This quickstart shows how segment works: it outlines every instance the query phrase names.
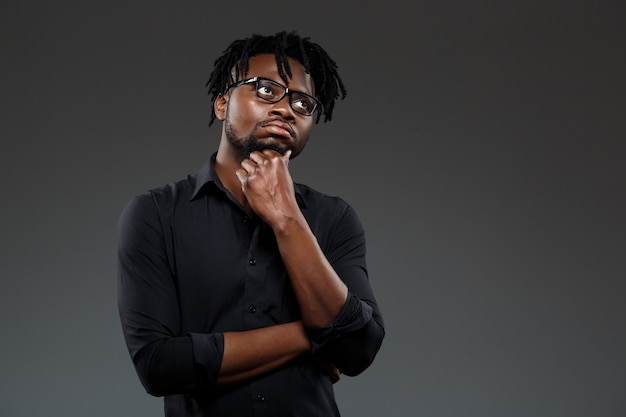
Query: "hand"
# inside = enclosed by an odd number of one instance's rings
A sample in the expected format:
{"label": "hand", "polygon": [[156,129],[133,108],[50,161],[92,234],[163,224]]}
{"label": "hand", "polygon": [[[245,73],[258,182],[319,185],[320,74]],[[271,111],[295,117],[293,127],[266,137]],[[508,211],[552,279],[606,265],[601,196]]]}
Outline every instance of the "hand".
{"label": "hand", "polygon": [[330,378],[333,384],[339,381],[341,376],[341,373],[335,365],[330,362],[326,360],[321,358],[317,358],[318,363],[322,369]]}
{"label": "hand", "polygon": [[290,150],[283,155],[273,150],[267,149],[261,152],[257,151],[252,152],[249,158],[244,159],[241,163],[241,168],[235,172],[241,183],[243,192],[252,210],[272,227],[279,227],[289,220],[301,215],[295,196],[293,182],[288,169],[289,158],[291,154]]}

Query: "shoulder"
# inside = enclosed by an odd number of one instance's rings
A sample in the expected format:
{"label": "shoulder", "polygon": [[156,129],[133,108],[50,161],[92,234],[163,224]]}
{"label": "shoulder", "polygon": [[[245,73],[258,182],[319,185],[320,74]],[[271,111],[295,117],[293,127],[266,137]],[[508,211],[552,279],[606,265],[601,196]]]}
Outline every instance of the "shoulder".
{"label": "shoulder", "polygon": [[319,191],[307,185],[296,182],[295,187],[296,192],[302,200],[300,201],[306,208],[313,209],[324,209],[322,208],[339,210],[351,208],[350,204],[348,203],[341,197],[327,194]]}
{"label": "shoulder", "polygon": [[196,175],[188,175],[186,178],[171,182],[161,186],[150,189],[138,197],[148,198],[148,196],[157,203],[165,203],[171,201],[183,200],[184,201],[189,201],[193,194],[195,187],[196,179]]}
{"label": "shoulder", "polygon": [[145,218],[144,219],[156,216],[162,216],[167,213],[172,211],[177,204],[190,201],[195,185],[195,176],[190,175],[185,178],[167,184],[149,189],[140,194],[134,196],[126,203],[122,211],[121,217]]}
{"label": "shoulder", "polygon": [[324,193],[306,185],[299,183],[295,185],[296,192],[301,199],[301,208],[310,223],[315,224],[343,223],[350,222],[359,229],[361,226],[358,216],[351,204],[341,197]]}

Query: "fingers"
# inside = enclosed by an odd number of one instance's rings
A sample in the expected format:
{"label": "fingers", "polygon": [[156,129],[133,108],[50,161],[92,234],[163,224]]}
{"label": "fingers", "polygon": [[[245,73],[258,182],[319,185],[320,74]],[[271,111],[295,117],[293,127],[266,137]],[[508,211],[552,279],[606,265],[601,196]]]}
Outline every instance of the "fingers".
{"label": "fingers", "polygon": [[316,358],[319,364],[323,370],[330,378],[333,384],[340,380],[341,376],[341,373],[337,367],[332,363],[327,360],[320,358]]}
{"label": "fingers", "polygon": [[274,150],[253,151],[246,160],[245,158],[241,163],[236,175],[240,182],[243,193],[250,207],[258,216],[271,225],[281,226],[284,221],[297,217],[300,212],[295,197],[293,184],[288,167],[288,163],[291,152],[286,152],[284,156]]}
{"label": "fingers", "polygon": [[241,167],[235,173],[242,185],[246,184],[250,178],[260,174],[263,166],[267,166],[275,159],[281,155],[276,152],[271,150],[264,150],[263,152],[255,151],[250,154],[249,158],[244,159],[241,163]]}
{"label": "fingers", "polygon": [[288,164],[291,154],[291,150],[286,151],[285,155],[282,155],[276,151],[271,149],[266,149],[262,151],[254,151],[250,154],[248,158],[244,159],[241,163],[242,168],[246,170],[249,175],[253,174],[256,170],[265,165],[270,164],[279,160],[282,160],[283,163]]}
{"label": "fingers", "polygon": [[248,171],[244,169],[238,169],[235,173],[241,184],[243,184],[247,181]]}
{"label": "fingers", "polygon": [[258,166],[258,163],[251,159],[247,158],[241,162],[241,167],[237,172],[244,170],[244,174],[249,175],[254,173]]}
{"label": "fingers", "polygon": [[[281,154],[275,150],[271,149],[265,149],[261,151],[255,151],[251,152],[249,158],[258,164],[260,164],[266,161],[270,161],[277,158],[281,158]],[[291,154],[290,150],[286,152],[290,152],[288,153]]]}

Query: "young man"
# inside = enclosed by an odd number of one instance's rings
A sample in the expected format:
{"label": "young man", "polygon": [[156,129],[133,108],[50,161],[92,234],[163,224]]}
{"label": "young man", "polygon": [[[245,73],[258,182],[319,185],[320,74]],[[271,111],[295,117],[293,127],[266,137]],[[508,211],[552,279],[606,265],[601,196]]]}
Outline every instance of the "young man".
{"label": "young man", "polygon": [[292,181],[288,163],[303,150],[314,123],[331,119],[335,100],[346,95],[335,63],[320,46],[294,33],[281,32],[271,36],[254,36],[233,42],[216,61],[207,85],[215,107],[211,122],[222,121],[221,140],[218,149],[197,174],[134,197],[123,210],[119,225],[119,311],[127,345],[140,380],[149,394],[165,397],[165,416],[339,416],[332,385],[342,373],[353,377],[371,365],[384,337],[383,319],[368,281],[364,232],[355,211],[345,202]]}

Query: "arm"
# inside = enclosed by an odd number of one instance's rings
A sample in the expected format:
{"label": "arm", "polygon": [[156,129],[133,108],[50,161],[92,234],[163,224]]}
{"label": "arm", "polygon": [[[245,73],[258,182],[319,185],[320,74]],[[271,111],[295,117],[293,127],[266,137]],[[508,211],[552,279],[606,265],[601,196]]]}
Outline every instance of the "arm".
{"label": "arm", "polygon": [[285,364],[305,352],[310,351],[310,343],[301,321],[242,332],[203,334],[181,334],[178,299],[160,216],[153,196],[147,194],[132,200],[124,209],[119,221],[118,270],[118,305],[124,336],[138,375],[147,392],[156,396],[187,392],[240,382],[267,372]]}
{"label": "arm", "polygon": [[347,287],[334,270],[322,252],[315,237],[297,204],[292,180],[288,170],[290,150],[283,156],[272,150],[266,150],[262,152],[252,152],[250,158],[243,161],[237,175],[242,184],[242,189],[247,200],[254,212],[273,228],[278,246],[300,308],[303,323],[306,327],[319,328],[329,325],[338,314],[345,302],[348,292]]}
{"label": "arm", "polygon": [[[385,333],[383,318],[368,278],[366,263],[366,245],[364,232],[356,212],[348,205],[342,202],[341,209],[332,216],[326,216],[331,223],[332,234],[320,242],[328,260],[349,289],[348,299],[339,314],[330,326],[309,332],[314,343],[313,350],[318,355],[327,358],[334,363],[347,375],[352,376],[359,374],[371,364],[380,348]],[[327,226],[311,223],[313,230]]]}
{"label": "arm", "polygon": [[294,322],[241,332],[230,332],[224,333],[224,351],[222,363],[217,381],[218,386],[231,385],[254,378],[277,368],[289,362],[304,353],[310,351],[310,343],[301,322]]}
{"label": "arm", "polygon": [[274,151],[267,150],[263,152],[253,152],[250,157],[242,162],[242,169],[237,171],[246,199],[254,211],[273,228],[282,258],[289,274],[302,314],[302,319],[314,343],[313,348],[333,363],[343,372],[349,375],[357,375],[370,365],[379,349],[384,335],[383,321],[368,280],[365,264],[365,240],[361,225],[355,213],[347,205],[340,218],[333,220],[335,240],[322,250],[314,233],[297,205],[292,182],[288,169],[289,152],[282,157]]}

